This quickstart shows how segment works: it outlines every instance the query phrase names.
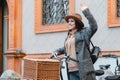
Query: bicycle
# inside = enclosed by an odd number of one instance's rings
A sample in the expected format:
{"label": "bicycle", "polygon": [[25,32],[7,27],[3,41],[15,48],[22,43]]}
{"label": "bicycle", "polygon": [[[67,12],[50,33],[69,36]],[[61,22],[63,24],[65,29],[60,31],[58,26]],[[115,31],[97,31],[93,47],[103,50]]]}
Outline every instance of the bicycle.
{"label": "bicycle", "polygon": [[[66,67],[62,65],[64,61],[66,64],[66,66],[67,70],[66,68],[67,72],[66,70],[67,74],[67,78],[69,80],[68,66],[67,68],[68,65],[68,62],[71,60],[77,62],[78,62],[78,61],[70,57],[70,55],[65,56],[61,57],[56,57],[58,56],[54,55],[49,58],[53,59],[58,60],[62,63],[61,65],[61,69]],[[104,71],[100,70],[95,70],[95,72],[96,76],[100,76],[104,74]],[[65,80],[67,79],[64,79],[63,78],[62,73],[60,71],[61,80]]]}
{"label": "bicycle", "polygon": [[108,55],[103,55],[103,57],[108,58],[115,58],[116,60],[116,66],[114,72],[114,73],[111,71],[107,69],[109,69],[111,65],[110,64],[104,65],[99,65],[100,70],[103,71],[103,74],[99,76],[96,76],[99,78],[96,80],[120,80],[120,65],[118,60],[118,56],[111,54],[106,54]]}
{"label": "bicycle", "polygon": [[[68,80],[70,80],[69,77],[70,79],[69,75],[68,70],[69,72],[68,67],[68,62],[71,60],[77,62],[78,62],[78,61],[70,57],[70,55],[65,56],[61,57],[59,57],[55,55],[54,55],[49,58],[54,59],[60,61],[62,64],[61,65],[61,69],[60,70],[64,69],[65,67],[66,69],[67,75],[66,75]],[[65,80],[67,79],[63,79],[62,72],[61,70],[60,73],[61,80]],[[66,64],[64,67],[63,65],[64,61]]]}

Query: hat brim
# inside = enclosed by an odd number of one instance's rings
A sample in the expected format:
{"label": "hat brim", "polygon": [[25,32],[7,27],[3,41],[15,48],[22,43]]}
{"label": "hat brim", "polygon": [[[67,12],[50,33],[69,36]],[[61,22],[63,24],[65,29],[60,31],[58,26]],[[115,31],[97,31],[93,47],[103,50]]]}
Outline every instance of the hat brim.
{"label": "hat brim", "polygon": [[84,25],[82,21],[78,18],[74,16],[70,15],[65,17],[66,22],[68,22],[68,19],[72,18],[73,19],[77,21],[82,25]]}

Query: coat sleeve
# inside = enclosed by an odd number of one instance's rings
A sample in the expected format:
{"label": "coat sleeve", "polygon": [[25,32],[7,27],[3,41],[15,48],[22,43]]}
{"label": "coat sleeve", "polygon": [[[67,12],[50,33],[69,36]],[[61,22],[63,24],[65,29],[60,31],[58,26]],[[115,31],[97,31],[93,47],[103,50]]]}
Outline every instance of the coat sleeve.
{"label": "coat sleeve", "polygon": [[57,52],[58,55],[63,54],[64,54],[65,50],[65,49],[66,48],[62,47],[57,49],[53,52]]}
{"label": "coat sleeve", "polygon": [[83,11],[82,11],[84,15],[87,19],[89,24],[89,27],[85,29],[86,31],[85,30],[87,37],[88,35],[89,39],[92,37],[97,30],[98,26],[97,27],[97,22],[96,21],[91,13],[88,8],[86,9]]}

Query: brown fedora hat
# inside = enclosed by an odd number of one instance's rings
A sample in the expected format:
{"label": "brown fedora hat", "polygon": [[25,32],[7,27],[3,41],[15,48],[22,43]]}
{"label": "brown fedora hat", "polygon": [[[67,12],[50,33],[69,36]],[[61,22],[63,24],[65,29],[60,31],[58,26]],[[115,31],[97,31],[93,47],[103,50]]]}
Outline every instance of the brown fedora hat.
{"label": "brown fedora hat", "polygon": [[65,17],[65,21],[66,19],[67,23],[69,18],[73,18],[73,19],[78,21],[80,24],[84,25],[82,21],[81,22],[82,18],[81,15],[77,13],[75,13],[70,15],[69,15]]}

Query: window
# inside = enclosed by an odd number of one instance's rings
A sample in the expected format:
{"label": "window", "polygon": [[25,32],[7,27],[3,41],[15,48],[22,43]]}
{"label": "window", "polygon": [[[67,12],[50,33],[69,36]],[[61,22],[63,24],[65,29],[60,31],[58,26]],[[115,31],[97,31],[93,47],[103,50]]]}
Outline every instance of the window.
{"label": "window", "polygon": [[43,4],[42,11],[43,9],[42,16],[42,20],[43,18],[42,23],[43,25],[50,24],[58,24],[65,23],[64,17],[67,15],[68,15],[69,11],[68,13],[69,9],[69,0],[43,0]]}
{"label": "window", "polygon": [[118,6],[117,8],[118,4],[118,0],[108,0],[108,26],[111,27],[116,27],[120,26],[120,17],[118,15]]}
{"label": "window", "polygon": [[117,16],[120,17],[120,0],[116,0],[118,1],[117,4]]}
{"label": "window", "polygon": [[[58,22],[55,22],[56,20],[54,21],[50,21],[52,22],[45,21],[48,20],[43,18],[46,18],[42,16],[45,15],[50,16],[49,11],[49,9],[47,9],[48,11],[48,13],[42,9],[47,7],[42,5],[46,3],[48,1],[46,0],[35,0],[35,33],[44,33],[53,32],[66,31],[67,29],[66,24],[64,20],[65,19],[59,18],[58,19],[60,20],[57,20]],[[64,16],[69,13],[74,13],[75,11],[75,0],[51,0],[50,2],[52,2],[57,5],[59,3],[60,4],[63,2],[55,2],[57,1],[69,1],[69,7],[68,13],[67,10],[61,10],[62,11],[65,11],[63,12],[61,13],[65,13],[58,16],[57,14],[57,17],[62,16]],[[64,4],[64,8],[65,9],[65,7],[67,9],[66,6],[68,2],[67,2],[65,6]],[[62,9],[63,6],[62,5],[60,9]],[[60,7],[57,7],[54,9],[58,8]],[[47,3],[49,5],[50,7],[50,3],[49,4]],[[54,14],[56,15],[55,11]],[[45,3],[44,1],[45,1],[46,1]]]}

